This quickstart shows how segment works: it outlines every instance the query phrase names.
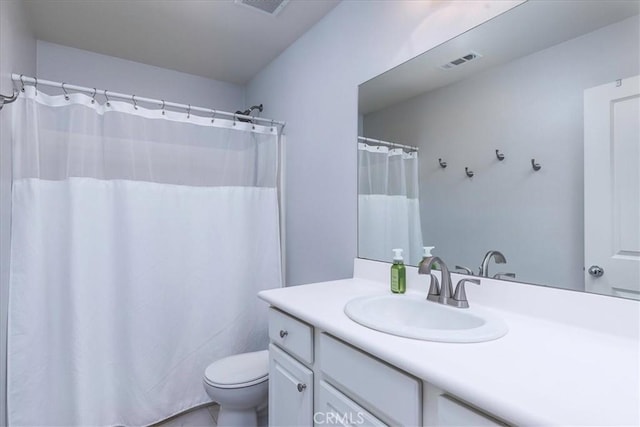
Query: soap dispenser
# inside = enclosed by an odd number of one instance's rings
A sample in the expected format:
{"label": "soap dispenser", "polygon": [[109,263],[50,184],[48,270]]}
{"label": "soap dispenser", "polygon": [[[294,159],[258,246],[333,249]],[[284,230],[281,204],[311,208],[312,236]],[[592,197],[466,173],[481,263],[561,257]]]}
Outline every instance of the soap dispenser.
{"label": "soap dispenser", "polygon": [[[434,256],[433,255],[431,251],[436,248],[434,247],[436,246],[427,246],[423,247],[423,254],[422,259],[419,265],[419,267],[426,259],[427,258]],[[439,267],[437,263],[432,264],[432,269],[437,270],[439,270]]]}
{"label": "soap dispenser", "polygon": [[393,263],[391,267],[391,291],[394,293],[404,294],[406,290],[406,271],[403,260],[402,253],[403,249],[397,248],[399,249],[393,249],[394,254]]}

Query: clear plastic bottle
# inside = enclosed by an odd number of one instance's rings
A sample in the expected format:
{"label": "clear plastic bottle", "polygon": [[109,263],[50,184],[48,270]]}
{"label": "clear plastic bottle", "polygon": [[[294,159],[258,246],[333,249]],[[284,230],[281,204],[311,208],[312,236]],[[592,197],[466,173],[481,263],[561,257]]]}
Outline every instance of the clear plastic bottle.
{"label": "clear plastic bottle", "polygon": [[391,291],[394,293],[402,294],[406,292],[406,271],[402,255],[402,249],[393,249],[395,254],[393,260],[393,264],[391,267]]}

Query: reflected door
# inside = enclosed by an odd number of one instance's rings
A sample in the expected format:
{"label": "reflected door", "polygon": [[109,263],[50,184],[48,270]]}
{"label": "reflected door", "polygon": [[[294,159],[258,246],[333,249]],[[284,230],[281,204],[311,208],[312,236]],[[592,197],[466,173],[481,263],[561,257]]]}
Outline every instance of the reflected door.
{"label": "reflected door", "polygon": [[585,193],[585,284],[587,291],[630,298],[640,299],[640,75],[589,89],[584,91]]}

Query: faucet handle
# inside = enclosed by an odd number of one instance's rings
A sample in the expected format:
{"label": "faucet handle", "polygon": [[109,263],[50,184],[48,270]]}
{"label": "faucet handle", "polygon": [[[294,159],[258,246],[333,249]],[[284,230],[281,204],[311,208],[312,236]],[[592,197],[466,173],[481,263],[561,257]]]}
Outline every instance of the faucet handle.
{"label": "faucet handle", "polygon": [[462,279],[457,283],[453,298],[455,306],[462,308],[467,308],[469,307],[465,290],[465,282],[473,283],[480,286],[481,282],[479,279],[470,279],[464,278],[466,279]]}
{"label": "faucet handle", "polygon": [[493,278],[495,279],[512,278],[516,278],[516,277],[515,273],[508,273],[500,272],[502,273],[498,273],[494,274]]}
{"label": "faucet handle", "polygon": [[440,294],[440,288],[439,283],[437,278],[434,274],[430,274],[430,285],[427,300],[437,302]]}
{"label": "faucet handle", "polygon": [[470,275],[474,275],[473,271],[469,268],[464,266],[456,265],[455,268],[457,270],[461,270],[465,272],[463,273]]}

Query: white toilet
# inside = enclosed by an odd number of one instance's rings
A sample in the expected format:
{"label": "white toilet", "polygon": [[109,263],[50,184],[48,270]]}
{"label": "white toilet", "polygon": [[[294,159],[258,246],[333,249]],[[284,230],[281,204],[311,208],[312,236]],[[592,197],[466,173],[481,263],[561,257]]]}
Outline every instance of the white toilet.
{"label": "white toilet", "polygon": [[215,361],[206,368],[204,378],[204,387],[211,399],[220,405],[220,411],[218,417],[218,426],[231,427],[251,427],[257,425],[257,409],[267,404],[268,390],[269,355],[267,350],[234,355]]}

